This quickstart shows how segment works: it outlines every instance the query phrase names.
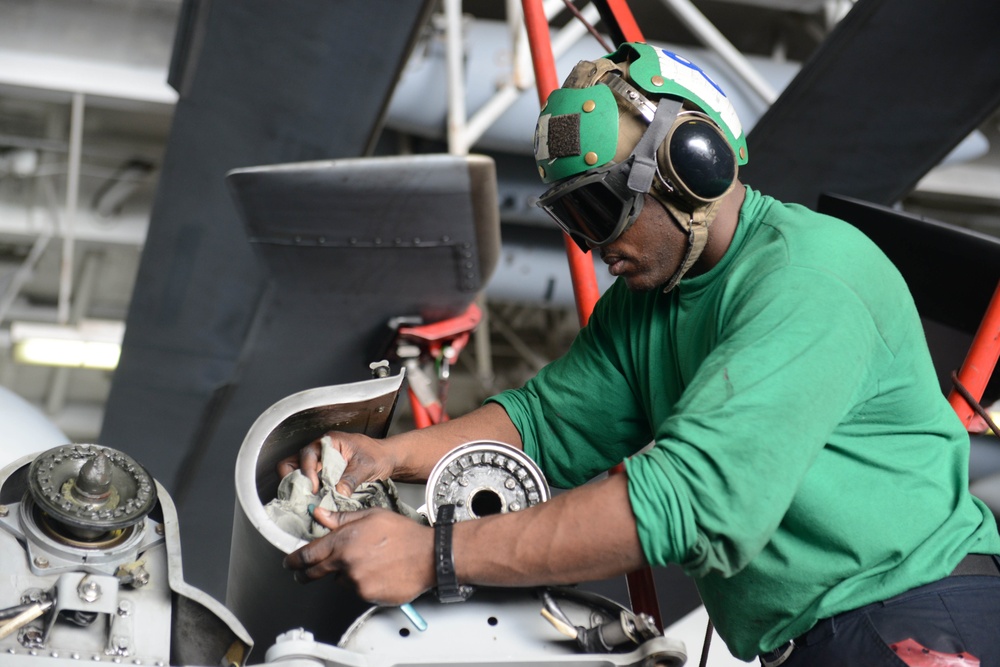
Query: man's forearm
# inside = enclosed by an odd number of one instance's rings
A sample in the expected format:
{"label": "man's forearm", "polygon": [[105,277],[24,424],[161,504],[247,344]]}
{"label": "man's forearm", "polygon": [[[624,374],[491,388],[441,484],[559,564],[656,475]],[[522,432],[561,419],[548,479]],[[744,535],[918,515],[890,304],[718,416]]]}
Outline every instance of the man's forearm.
{"label": "man's forearm", "polygon": [[520,512],[489,516],[455,525],[453,551],[459,581],[463,583],[502,586],[521,586],[574,583],[605,578],[636,570],[645,564],[634,516],[629,502],[626,475],[618,474],[562,494],[545,503]]}
{"label": "man's forearm", "polygon": [[415,482],[425,481],[434,465],[455,447],[476,440],[494,440],[522,448],[521,436],[500,404],[489,403],[463,416],[426,428],[409,431],[386,439],[383,444],[391,451],[395,464],[393,478],[398,481]]}

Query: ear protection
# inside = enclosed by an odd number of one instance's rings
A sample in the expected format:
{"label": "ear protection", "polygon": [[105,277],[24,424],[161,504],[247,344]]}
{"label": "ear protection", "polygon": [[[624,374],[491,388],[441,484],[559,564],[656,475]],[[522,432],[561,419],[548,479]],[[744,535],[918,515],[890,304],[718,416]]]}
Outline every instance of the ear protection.
{"label": "ear protection", "polygon": [[[690,212],[720,199],[730,190],[737,177],[737,161],[735,151],[720,128],[712,118],[702,112],[686,109],[683,101],[663,97],[656,106],[616,73],[608,73],[601,82],[612,90],[620,107],[634,112],[619,115],[619,146],[635,145],[631,153],[640,168],[633,167],[629,180],[630,188],[637,192],[649,192],[666,198],[683,210]],[[634,132],[642,133],[633,144]]]}
{"label": "ear protection", "polygon": [[746,140],[731,102],[699,67],[675,54],[640,43],[629,43],[604,58],[578,63],[561,88],[551,92],[536,125],[534,153],[540,176],[550,187],[537,202],[583,249],[610,244],[635,221],[641,212],[643,196],[648,193],[663,205],[689,237],[688,255],[666,289],[670,289],[700,256],[708,237],[708,227],[717,214],[721,200],[736,185],[738,165],[747,162]]}

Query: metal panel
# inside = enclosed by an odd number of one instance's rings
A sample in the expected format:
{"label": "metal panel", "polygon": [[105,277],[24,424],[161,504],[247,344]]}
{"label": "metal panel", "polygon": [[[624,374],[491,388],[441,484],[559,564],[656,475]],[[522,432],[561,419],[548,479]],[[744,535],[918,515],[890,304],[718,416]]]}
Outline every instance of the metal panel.
{"label": "metal panel", "polygon": [[240,443],[258,415],[284,396],[314,387],[366,379],[371,374],[367,364],[384,358],[394,333],[387,324],[395,317],[421,317],[429,321],[456,316],[468,307],[491,274],[499,252],[499,225],[493,160],[480,156],[423,156],[351,159],[240,169],[228,176],[253,248],[270,277],[269,290],[244,345],[224,401],[201,421],[202,428],[182,465],[174,497],[179,507],[186,552],[194,565],[188,567],[189,578],[208,591],[221,594],[226,577],[233,485],[222,483],[233,468]]}
{"label": "metal panel", "polygon": [[920,178],[940,162],[945,155],[1000,106],[1000,48],[995,27],[1000,19],[1000,4],[990,0],[950,3],[937,0],[859,0],[752,130],[748,138],[751,159],[741,172],[744,182],[786,202],[796,202],[814,208],[820,192],[834,192],[881,204],[892,204],[911,191]]}
{"label": "metal panel", "polygon": [[907,283],[921,316],[971,335],[977,330],[1000,278],[1000,239],[977,232],[840,195],[822,195],[819,200],[819,211],[844,220],[857,227],[876,243],[900,271]]}

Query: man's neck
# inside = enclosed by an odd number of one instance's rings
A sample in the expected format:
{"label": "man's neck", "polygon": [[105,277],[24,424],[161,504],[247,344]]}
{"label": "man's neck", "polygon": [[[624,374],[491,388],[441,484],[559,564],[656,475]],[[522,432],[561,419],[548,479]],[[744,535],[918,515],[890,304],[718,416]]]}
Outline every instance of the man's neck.
{"label": "man's neck", "polygon": [[742,184],[737,180],[729,194],[722,200],[717,214],[709,229],[709,236],[705,247],[699,259],[692,268],[687,275],[700,275],[710,270],[720,262],[729,248],[734,237],[739,219],[739,213],[745,198],[746,192]]}

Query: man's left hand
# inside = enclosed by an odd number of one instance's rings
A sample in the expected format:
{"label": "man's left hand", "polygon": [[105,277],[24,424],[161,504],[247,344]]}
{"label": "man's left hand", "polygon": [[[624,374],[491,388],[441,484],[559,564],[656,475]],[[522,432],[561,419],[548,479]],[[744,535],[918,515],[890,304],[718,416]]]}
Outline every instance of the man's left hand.
{"label": "man's left hand", "polygon": [[435,584],[433,529],[381,508],[354,512],[330,512],[322,508],[316,508],[313,515],[315,520],[332,531],[325,536],[314,540],[286,557],[283,566],[295,571],[295,579],[303,583],[331,575],[353,584],[361,598],[374,604],[397,605],[410,602]]}

